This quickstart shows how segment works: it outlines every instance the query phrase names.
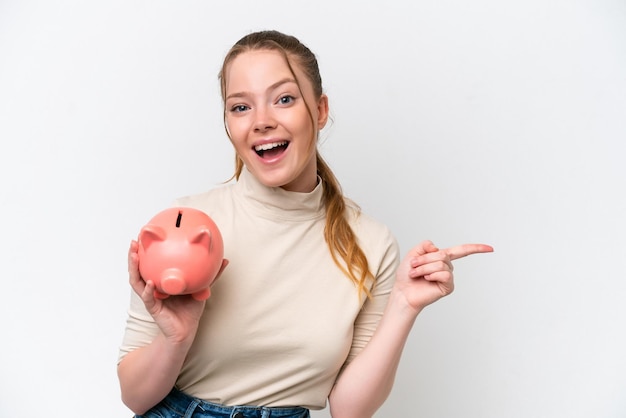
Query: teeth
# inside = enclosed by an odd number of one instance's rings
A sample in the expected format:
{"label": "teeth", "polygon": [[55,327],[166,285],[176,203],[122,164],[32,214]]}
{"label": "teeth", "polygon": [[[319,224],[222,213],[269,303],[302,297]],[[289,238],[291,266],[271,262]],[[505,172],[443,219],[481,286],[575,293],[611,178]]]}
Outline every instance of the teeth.
{"label": "teeth", "polygon": [[272,149],[278,147],[283,146],[287,144],[287,141],[281,141],[277,142],[268,143],[260,145],[254,147],[255,151],[263,151]]}

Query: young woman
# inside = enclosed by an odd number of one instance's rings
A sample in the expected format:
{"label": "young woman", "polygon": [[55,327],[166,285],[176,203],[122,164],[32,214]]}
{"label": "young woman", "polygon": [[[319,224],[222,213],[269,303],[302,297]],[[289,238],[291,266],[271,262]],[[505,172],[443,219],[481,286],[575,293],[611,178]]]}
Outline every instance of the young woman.
{"label": "young woman", "polygon": [[388,397],[407,336],[420,310],[453,291],[452,260],[476,253],[493,251],[488,245],[468,244],[441,250],[429,241],[421,242],[400,261],[398,246],[388,228],[364,214],[342,194],[339,183],[317,150],[318,133],[327,123],[329,108],[314,54],[295,38],[275,31],[262,31],[242,37],[226,55],[220,75],[225,128],[236,152],[236,181],[201,194],[178,199],[176,205],[196,207],[208,213],[219,226],[224,240],[225,258],[219,280],[213,285],[211,298],[204,303],[183,295],[160,300],[153,298],[154,283],[143,281],[138,272],[137,242],[132,241],[129,252],[129,273],[133,294],[118,367],[123,402],[140,417],[309,417],[309,409],[324,409],[328,400],[333,418],[371,417]]}

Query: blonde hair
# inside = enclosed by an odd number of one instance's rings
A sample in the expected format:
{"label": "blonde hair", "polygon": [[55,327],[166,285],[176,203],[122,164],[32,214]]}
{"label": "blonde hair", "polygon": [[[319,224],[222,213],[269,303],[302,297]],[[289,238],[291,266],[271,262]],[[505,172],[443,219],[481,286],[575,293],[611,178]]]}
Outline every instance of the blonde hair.
{"label": "blonde hair", "polygon": [[[316,153],[317,171],[324,184],[323,200],[326,211],[326,220],[324,235],[334,262],[348,278],[354,282],[359,292],[371,298],[371,293],[367,285],[369,279],[373,279],[366,256],[356,241],[356,237],[347,219],[347,211],[345,199],[339,183],[333,172],[317,150]],[[315,96],[318,100],[323,93],[322,82],[316,57],[312,52],[295,37],[276,31],[261,31],[249,34],[240,39],[230,50],[225,57],[219,76],[222,98],[226,97],[226,83],[225,76],[228,65],[241,53],[254,50],[269,50],[276,51],[282,54],[300,89],[300,83],[292,67],[292,60],[304,73],[312,85]],[[244,165],[242,159],[236,154],[235,159],[235,172],[232,178],[239,179]],[[314,119],[309,105],[305,103],[313,124]],[[224,119],[227,135],[230,136]],[[314,141],[311,146],[316,146]]]}

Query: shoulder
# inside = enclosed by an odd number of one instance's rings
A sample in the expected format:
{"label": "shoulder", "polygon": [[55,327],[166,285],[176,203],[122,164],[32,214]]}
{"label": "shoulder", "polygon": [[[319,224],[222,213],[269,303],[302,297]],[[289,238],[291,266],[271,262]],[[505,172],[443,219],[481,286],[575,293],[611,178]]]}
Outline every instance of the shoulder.
{"label": "shoulder", "polygon": [[363,212],[357,204],[351,200],[346,198],[346,213],[349,223],[355,234],[358,242],[370,262],[375,262],[375,260],[389,259],[394,260],[399,258],[399,246],[395,236],[388,226],[384,223]]}
{"label": "shoulder", "polygon": [[220,211],[231,202],[235,183],[228,183],[219,185],[207,191],[179,197],[173,201],[173,206],[190,207],[195,208],[203,211],[210,215]]}
{"label": "shoulder", "polygon": [[345,197],[346,207],[346,215],[349,222],[355,233],[361,238],[390,238],[395,240],[393,234],[387,225],[363,212],[359,206],[353,201]]}

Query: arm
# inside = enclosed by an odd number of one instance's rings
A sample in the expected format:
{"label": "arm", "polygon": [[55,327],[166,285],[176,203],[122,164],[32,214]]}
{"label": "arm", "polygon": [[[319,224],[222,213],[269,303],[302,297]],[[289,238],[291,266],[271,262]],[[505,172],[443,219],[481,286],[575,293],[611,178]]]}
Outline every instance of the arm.
{"label": "arm", "polygon": [[356,417],[361,418],[372,417],[375,412],[384,402],[391,391],[402,352],[408,336],[417,314],[408,309],[402,309],[402,298],[394,288],[390,296],[389,302],[376,331],[368,344],[346,368],[342,373],[333,388],[329,397],[331,416],[335,418],[345,418]]}
{"label": "arm", "polygon": [[[140,296],[142,302],[158,327],[158,333],[150,343],[127,354],[118,365],[118,374],[123,402],[135,413],[142,414],[163,399],[173,387],[177,379],[187,354],[194,340],[205,302],[196,300],[189,296],[175,296],[161,300],[154,298],[155,285],[150,281],[144,282],[139,273],[138,265],[137,244],[134,240],[129,249],[128,262],[129,282],[136,294]],[[219,275],[228,264],[224,259]]]}
{"label": "arm", "polygon": [[118,365],[118,374],[123,401],[134,413],[141,415],[158,403],[170,392],[174,385],[181,369],[185,358],[191,344],[186,341],[178,344],[171,342],[161,333],[148,345],[128,353]]}
{"label": "arm", "polygon": [[329,397],[331,414],[334,418],[371,417],[387,398],[392,388],[400,358],[408,336],[416,318],[423,308],[453,291],[452,260],[476,253],[494,251],[491,247],[480,244],[468,244],[439,251],[431,242],[426,241],[412,249],[402,262],[396,273],[396,280],[382,318],[369,343],[345,369],[336,382]]}

